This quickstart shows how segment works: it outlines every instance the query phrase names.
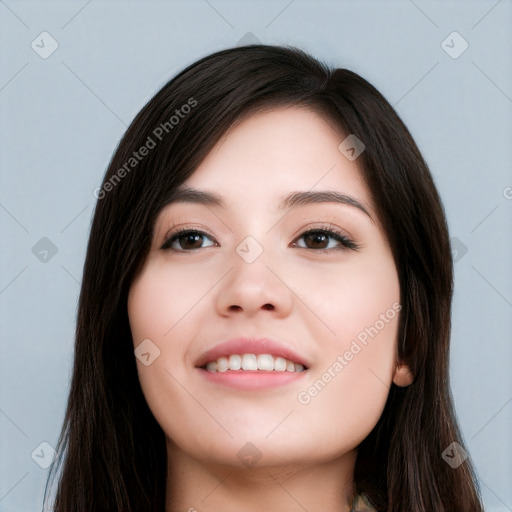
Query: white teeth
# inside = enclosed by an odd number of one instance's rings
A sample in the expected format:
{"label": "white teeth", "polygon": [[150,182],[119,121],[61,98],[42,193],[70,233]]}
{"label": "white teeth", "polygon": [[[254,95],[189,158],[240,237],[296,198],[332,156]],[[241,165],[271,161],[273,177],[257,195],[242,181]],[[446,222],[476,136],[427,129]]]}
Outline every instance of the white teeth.
{"label": "white teeth", "polygon": [[229,369],[232,370],[240,370],[241,368],[242,363],[242,359],[240,355],[234,354],[229,357]]}
{"label": "white teeth", "polygon": [[282,357],[276,357],[274,363],[274,369],[277,371],[285,371],[287,367],[287,360]]}
{"label": "white teeth", "polygon": [[261,354],[257,355],[257,362],[258,370],[265,370],[270,371],[274,370],[274,361],[272,356],[268,354]]}
{"label": "white teeth", "polygon": [[212,372],[216,372],[217,370],[217,361],[214,361],[207,363],[206,367],[208,371]]}
{"label": "white teeth", "polygon": [[242,357],[242,369],[245,370],[257,370],[258,368],[257,364],[256,355],[254,354],[244,354]]}
{"label": "white teeth", "polygon": [[224,372],[228,370],[236,371],[237,370],[251,370],[289,372],[300,372],[304,371],[304,366],[279,356],[274,356],[270,354],[260,354],[256,355],[251,353],[241,355],[235,354],[220,357],[215,361],[207,362],[206,369],[211,372]]}
{"label": "white teeth", "polygon": [[229,363],[227,358],[225,357],[219,357],[217,361],[217,371],[219,372],[223,372],[229,369]]}

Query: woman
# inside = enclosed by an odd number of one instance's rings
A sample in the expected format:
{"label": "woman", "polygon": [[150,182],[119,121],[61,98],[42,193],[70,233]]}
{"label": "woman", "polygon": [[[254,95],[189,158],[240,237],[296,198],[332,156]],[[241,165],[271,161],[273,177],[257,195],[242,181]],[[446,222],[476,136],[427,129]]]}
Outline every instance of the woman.
{"label": "woman", "polygon": [[87,252],[78,313],[74,369],[67,411],[59,446],[61,471],[54,508],[56,512],[96,510],[144,511],[363,510],[426,512],[482,511],[471,464],[462,446],[448,385],[448,357],[452,287],[452,260],[444,211],[428,168],[407,129],[377,89],[351,71],[329,68],[301,51],[290,48],[256,45],[220,51],[191,65],[163,87],[137,115],[118,146],[100,189]]}

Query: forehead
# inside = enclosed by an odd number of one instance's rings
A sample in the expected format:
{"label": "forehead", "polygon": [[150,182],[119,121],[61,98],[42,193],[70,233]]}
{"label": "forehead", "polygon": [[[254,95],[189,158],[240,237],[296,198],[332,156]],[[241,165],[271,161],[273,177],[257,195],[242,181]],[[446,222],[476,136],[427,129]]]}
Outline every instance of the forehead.
{"label": "forehead", "polygon": [[224,135],[184,184],[191,187],[219,191],[223,196],[232,197],[236,196],[242,200],[275,201],[291,190],[308,191],[330,189],[355,196],[370,206],[370,197],[357,162],[347,159],[338,147],[346,136],[317,113],[304,108],[294,107],[284,107],[252,115],[235,126]]}

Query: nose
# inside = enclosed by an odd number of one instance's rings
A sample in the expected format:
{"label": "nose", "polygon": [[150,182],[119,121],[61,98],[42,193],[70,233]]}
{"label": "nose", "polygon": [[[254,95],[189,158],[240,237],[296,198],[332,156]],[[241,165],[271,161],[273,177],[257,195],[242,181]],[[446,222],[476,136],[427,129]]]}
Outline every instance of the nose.
{"label": "nose", "polygon": [[292,310],[294,297],[292,290],[292,283],[287,283],[286,277],[281,275],[276,259],[269,258],[269,252],[265,250],[255,261],[249,262],[235,252],[231,260],[232,268],[221,282],[217,290],[216,302],[217,312],[222,316],[234,316],[238,315],[252,318],[264,311],[276,318],[282,318],[288,316]]}

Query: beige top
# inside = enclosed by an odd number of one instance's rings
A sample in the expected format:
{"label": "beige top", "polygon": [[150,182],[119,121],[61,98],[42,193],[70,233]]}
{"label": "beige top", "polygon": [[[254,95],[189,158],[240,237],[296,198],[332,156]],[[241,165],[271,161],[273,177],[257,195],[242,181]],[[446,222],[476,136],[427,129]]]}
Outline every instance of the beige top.
{"label": "beige top", "polygon": [[351,512],[378,512],[373,506],[368,498],[365,493],[360,493],[355,496],[352,506]]}

